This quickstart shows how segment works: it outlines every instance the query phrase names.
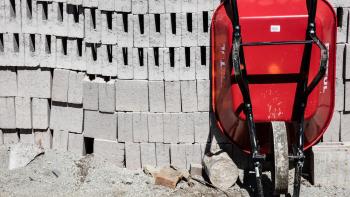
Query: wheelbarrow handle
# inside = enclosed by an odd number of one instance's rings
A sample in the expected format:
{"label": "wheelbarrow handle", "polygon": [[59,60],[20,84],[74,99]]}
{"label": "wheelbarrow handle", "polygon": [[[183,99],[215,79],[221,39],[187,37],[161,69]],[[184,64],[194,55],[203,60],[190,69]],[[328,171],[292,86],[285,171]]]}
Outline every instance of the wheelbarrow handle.
{"label": "wheelbarrow handle", "polygon": [[318,47],[321,51],[321,57],[319,70],[317,74],[311,82],[306,89],[306,92],[305,92],[307,96],[312,92],[324,76],[326,74],[327,66],[328,58],[329,60],[328,54],[328,50],[324,43],[320,40],[319,39],[315,34],[311,34],[310,36],[313,41]]}

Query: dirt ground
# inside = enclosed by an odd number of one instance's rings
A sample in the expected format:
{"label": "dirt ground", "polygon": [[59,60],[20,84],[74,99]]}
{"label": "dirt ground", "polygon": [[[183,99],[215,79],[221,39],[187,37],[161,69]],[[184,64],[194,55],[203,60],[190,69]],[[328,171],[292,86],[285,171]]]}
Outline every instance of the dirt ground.
{"label": "dirt ground", "polygon": [[[146,196],[199,196],[252,196],[249,181],[247,181],[243,184],[241,180],[226,193],[217,190],[194,181],[191,187],[186,181],[181,181],[175,190],[159,186],[153,184],[153,178],[146,175],[141,171],[135,171],[119,168],[110,163],[96,159],[91,155],[83,157],[76,156],[72,153],[49,150],[44,154],[39,156],[26,167],[10,171],[7,169],[8,165],[8,160],[9,148],[4,146],[0,146],[0,197],[13,196],[81,196]],[[315,187],[304,179],[301,190],[303,196],[311,197],[332,196],[349,196],[350,188],[322,187]],[[266,191],[266,196],[270,196],[271,182],[266,173],[263,180]]]}

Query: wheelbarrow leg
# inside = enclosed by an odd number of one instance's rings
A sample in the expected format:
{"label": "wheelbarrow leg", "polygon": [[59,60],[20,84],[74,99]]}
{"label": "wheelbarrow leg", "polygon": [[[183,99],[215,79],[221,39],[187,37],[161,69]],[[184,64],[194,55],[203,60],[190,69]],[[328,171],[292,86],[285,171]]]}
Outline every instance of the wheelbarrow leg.
{"label": "wheelbarrow leg", "polygon": [[256,177],[256,184],[257,192],[256,190],[257,196],[262,197],[264,196],[261,176],[262,172],[261,167],[262,169],[262,165],[261,163],[265,160],[265,156],[260,154],[258,145],[257,140],[255,124],[253,120],[253,116],[252,109],[250,102],[245,104],[245,113],[247,117],[248,127],[249,127],[250,141],[252,148],[252,160],[254,165],[254,169]]}
{"label": "wheelbarrow leg", "polygon": [[294,184],[293,197],[299,197],[300,193],[301,178],[302,170],[304,163],[304,158],[305,158],[303,149],[304,145],[304,120],[302,119],[298,125],[298,131],[297,133],[298,137],[298,141],[297,146],[295,152],[296,157],[295,158],[295,169]]}

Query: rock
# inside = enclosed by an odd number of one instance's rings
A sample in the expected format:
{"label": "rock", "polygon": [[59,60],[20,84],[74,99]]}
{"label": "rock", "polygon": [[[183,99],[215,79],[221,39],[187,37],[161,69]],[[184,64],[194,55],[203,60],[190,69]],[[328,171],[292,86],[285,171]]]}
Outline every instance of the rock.
{"label": "rock", "polygon": [[27,165],[32,161],[39,155],[44,153],[44,150],[38,146],[34,144],[24,143],[18,143],[16,144],[15,144],[10,147],[9,162],[9,167],[8,165],[9,170],[11,170],[23,167]]}
{"label": "rock", "polygon": [[203,165],[206,173],[209,178],[210,182],[216,187],[222,190],[227,190],[236,183],[239,174],[238,169],[238,168],[226,152],[219,150],[219,151],[210,155],[205,155],[203,159]]}
{"label": "rock", "polygon": [[196,176],[194,175],[198,176],[202,176],[202,174],[203,168],[201,164],[199,164],[191,163],[190,166],[190,172],[191,176]]}
{"label": "rock", "polygon": [[175,189],[177,184],[181,179],[183,176],[184,175],[180,172],[172,168],[168,167],[164,168],[162,168],[159,172],[155,174],[155,183],[156,185],[160,185],[174,189]]}

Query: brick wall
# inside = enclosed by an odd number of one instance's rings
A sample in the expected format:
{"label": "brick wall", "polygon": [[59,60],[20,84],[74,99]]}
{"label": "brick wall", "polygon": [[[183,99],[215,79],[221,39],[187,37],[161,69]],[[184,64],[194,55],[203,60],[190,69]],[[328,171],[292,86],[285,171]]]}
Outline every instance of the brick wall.
{"label": "brick wall", "polygon": [[[210,141],[214,139],[212,146],[219,144],[237,155],[230,144],[214,130],[210,131],[209,104],[209,31],[211,17],[220,0],[63,0],[49,1],[27,0],[0,0],[0,143],[10,144],[20,141],[36,143],[44,147],[74,152],[78,154],[94,153],[98,157],[111,161],[122,167],[136,169],[148,164],[161,166],[171,163],[181,167],[188,167],[191,162],[199,163]],[[350,119],[350,74],[345,67],[350,58],[350,50],[348,42],[350,3],[346,0],[331,1],[337,12],[339,21],[337,51],[337,86],[336,107],[331,125],[322,141],[350,141],[350,130],[346,127]]]}
{"label": "brick wall", "polygon": [[210,134],[209,111],[209,33],[210,21],[214,8],[219,4],[218,0],[60,0],[54,1],[22,0],[0,0],[0,143],[11,144],[19,141],[37,143],[44,147],[74,152],[78,154],[94,153],[98,157],[132,169],[137,169],[147,164],[156,165],[176,164],[181,167],[188,167],[191,162],[199,163]]}

